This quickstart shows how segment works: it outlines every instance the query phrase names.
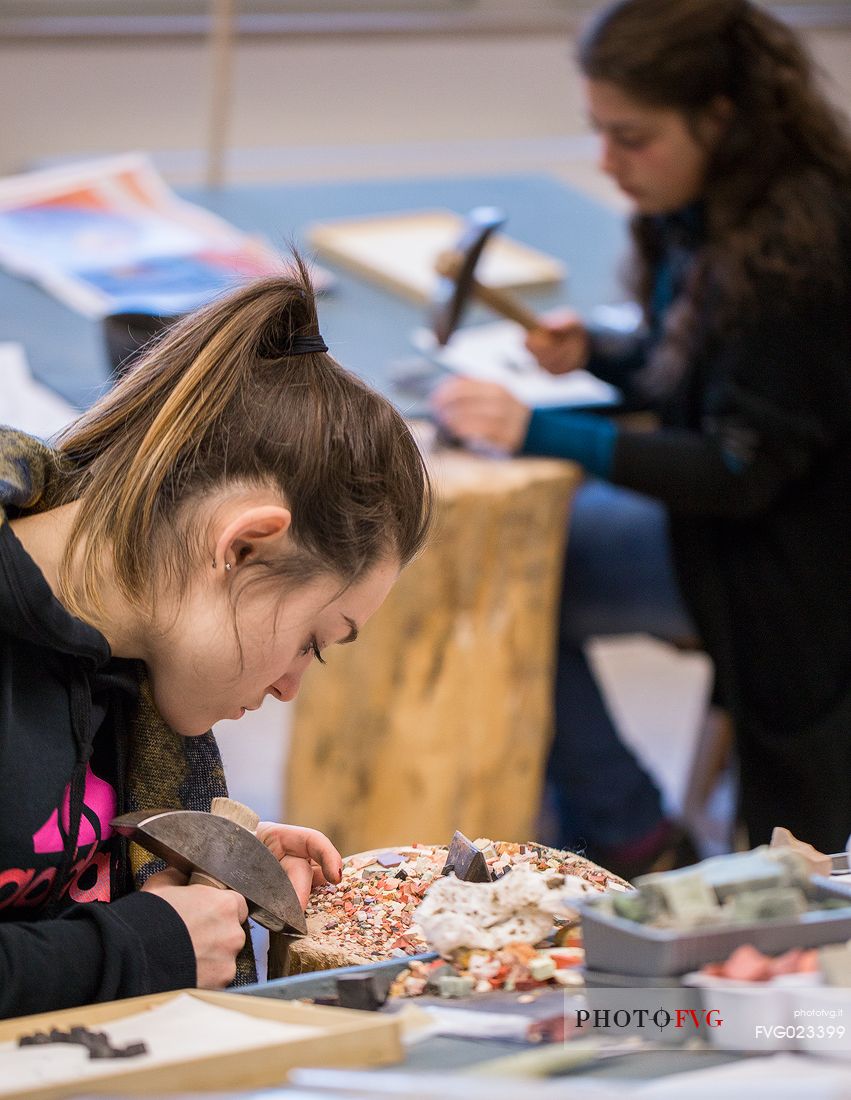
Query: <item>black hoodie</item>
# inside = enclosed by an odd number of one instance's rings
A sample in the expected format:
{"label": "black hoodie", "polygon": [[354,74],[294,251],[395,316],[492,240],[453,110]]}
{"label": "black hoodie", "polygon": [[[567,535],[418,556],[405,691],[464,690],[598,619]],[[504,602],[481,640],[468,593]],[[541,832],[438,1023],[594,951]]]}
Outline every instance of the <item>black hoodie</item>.
{"label": "black hoodie", "polygon": [[110,829],[109,820],[124,808],[124,745],[139,689],[139,669],[135,662],[113,659],[106,639],[99,632],[68,613],[54,597],[42,573],[20,544],[8,522],[0,522],[0,915],[0,1016],[20,1015],[196,985],[196,966],[189,933],[175,910],[157,895],[135,891],[126,864],[125,845]]}

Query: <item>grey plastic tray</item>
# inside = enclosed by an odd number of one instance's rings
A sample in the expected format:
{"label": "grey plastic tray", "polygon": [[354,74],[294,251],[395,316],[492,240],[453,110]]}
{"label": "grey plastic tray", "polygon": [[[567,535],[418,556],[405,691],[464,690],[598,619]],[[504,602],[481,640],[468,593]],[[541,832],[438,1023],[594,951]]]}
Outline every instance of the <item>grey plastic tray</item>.
{"label": "grey plastic tray", "polygon": [[750,944],[767,954],[779,954],[793,947],[808,948],[851,939],[851,887],[833,882],[828,878],[813,877],[817,898],[839,897],[848,901],[847,908],[810,912],[792,920],[786,918],[750,924],[727,925],[684,932],[651,928],[599,910],[603,898],[582,903],[583,938],[587,969],[634,976],[659,977],[683,974],[709,963],[725,960],[739,945]]}

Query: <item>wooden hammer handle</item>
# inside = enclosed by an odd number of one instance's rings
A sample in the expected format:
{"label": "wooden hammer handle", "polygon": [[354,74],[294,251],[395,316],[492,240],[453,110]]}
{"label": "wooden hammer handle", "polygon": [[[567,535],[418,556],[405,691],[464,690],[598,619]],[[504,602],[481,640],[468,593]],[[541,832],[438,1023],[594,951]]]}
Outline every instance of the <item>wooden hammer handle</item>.
{"label": "wooden hammer handle", "polygon": [[245,828],[250,832],[255,832],[260,822],[259,814],[236,800],[225,797],[214,797],[211,802],[211,813],[217,816],[226,818]]}
{"label": "wooden hammer handle", "polygon": [[224,884],[203,872],[194,870],[189,880],[189,885],[194,885],[198,884],[223,890],[230,889]]}
{"label": "wooden hammer handle", "polygon": [[529,331],[541,327],[541,320],[536,314],[511,294],[482,284],[473,279],[471,286],[471,293],[480,301],[499,314],[519,324]]}
{"label": "wooden hammer handle", "polygon": [[[254,833],[259,823],[259,815],[243,804],[225,797],[212,798],[211,807],[211,813],[217,816],[226,818]],[[200,884],[220,889],[229,889],[226,885],[206,873],[199,871],[193,871],[189,881],[190,885]]]}

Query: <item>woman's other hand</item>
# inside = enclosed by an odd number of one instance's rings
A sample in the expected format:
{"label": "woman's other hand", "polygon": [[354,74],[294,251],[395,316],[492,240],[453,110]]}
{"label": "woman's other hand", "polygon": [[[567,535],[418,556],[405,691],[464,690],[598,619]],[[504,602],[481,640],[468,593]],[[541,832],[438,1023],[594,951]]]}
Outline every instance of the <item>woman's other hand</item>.
{"label": "woman's other hand", "polygon": [[531,410],[500,384],[459,377],[442,383],[432,395],[432,406],[438,420],[454,436],[468,444],[482,444],[512,454],[521,448],[526,436]]}
{"label": "woman's other hand", "polygon": [[589,357],[589,339],[587,330],[577,314],[568,310],[562,310],[545,316],[541,327],[532,330],[527,334],[526,347],[535,358],[543,369],[554,375],[565,374],[585,367]]}
{"label": "woman's other hand", "polygon": [[312,889],[329,883],[336,884],[342,880],[342,857],[329,839],[317,830],[269,822],[260,822],[255,833],[273,853],[289,876],[303,909],[306,907]]}

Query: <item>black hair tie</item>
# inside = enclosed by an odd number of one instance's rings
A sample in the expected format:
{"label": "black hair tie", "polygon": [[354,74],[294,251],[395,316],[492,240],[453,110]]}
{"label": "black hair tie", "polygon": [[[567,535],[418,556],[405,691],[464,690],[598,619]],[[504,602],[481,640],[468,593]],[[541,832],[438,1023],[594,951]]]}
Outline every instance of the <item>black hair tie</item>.
{"label": "black hair tie", "polygon": [[315,335],[295,336],[292,340],[290,345],[286,354],[293,355],[312,354],[328,352],[328,347],[320,334]]}

